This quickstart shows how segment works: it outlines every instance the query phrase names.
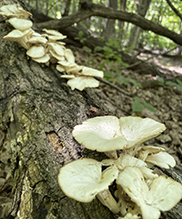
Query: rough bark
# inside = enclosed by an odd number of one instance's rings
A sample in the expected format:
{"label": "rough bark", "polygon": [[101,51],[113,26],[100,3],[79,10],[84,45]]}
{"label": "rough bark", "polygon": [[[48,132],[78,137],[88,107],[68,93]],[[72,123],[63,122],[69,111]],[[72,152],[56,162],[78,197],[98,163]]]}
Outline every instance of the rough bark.
{"label": "rough bark", "polygon": [[52,28],[56,29],[63,28],[70,26],[75,23],[77,23],[91,16],[98,16],[113,19],[117,19],[121,21],[126,21],[134,24],[140,27],[145,30],[149,30],[159,35],[164,36],[172,40],[176,43],[180,45],[182,45],[182,36],[172,31],[167,28],[152,21],[146,19],[140,16],[133,13],[123,12],[125,11],[117,11],[110,8],[107,8],[101,5],[99,5],[85,2],[80,6],[82,6],[80,10],[74,14],[67,17],[65,17],[59,20],[55,20],[43,22],[37,26],[41,29],[46,28],[50,29]]}
{"label": "rough bark", "polygon": [[35,62],[27,59],[24,49],[19,47],[16,43],[3,40],[3,36],[7,34],[12,28],[6,22],[0,22],[0,57],[1,61],[0,66],[0,148],[0,218],[33,219],[71,219],[100,218],[113,219],[116,217],[96,199],[90,203],[80,203],[65,196],[58,185],[57,178],[58,172],[61,166],[69,162],[82,156],[83,149],[73,138],[71,133],[74,126],[87,118],[87,112],[91,105],[104,110],[92,89],[88,89],[82,92],[76,91],[72,91],[67,85],[65,80],[61,80],[59,75],[54,66],[47,67],[41,66]]}

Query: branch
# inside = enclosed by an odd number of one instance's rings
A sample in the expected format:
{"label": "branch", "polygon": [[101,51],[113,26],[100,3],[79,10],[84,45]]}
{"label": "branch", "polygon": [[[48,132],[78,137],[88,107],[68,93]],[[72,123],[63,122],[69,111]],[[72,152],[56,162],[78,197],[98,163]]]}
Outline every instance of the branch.
{"label": "branch", "polygon": [[166,1],[171,8],[175,13],[181,20],[182,22],[182,15],[174,6],[170,1],[171,0],[166,0]]}
{"label": "branch", "polygon": [[182,36],[172,31],[167,28],[152,21],[146,19],[140,16],[133,13],[130,13],[122,11],[114,10],[111,8],[96,4],[91,3],[87,3],[85,2],[83,7],[76,13],[67,17],[65,17],[59,20],[54,20],[41,23],[37,25],[40,29],[46,28],[50,29],[54,28],[55,29],[64,28],[70,26],[75,23],[77,23],[88,18],[92,16],[98,16],[106,18],[115,19],[117,19],[121,21],[126,21],[134,24],[140,27],[145,30],[150,30],[155,33],[162,36],[166,37],[172,40],[176,43],[180,45],[182,45]]}

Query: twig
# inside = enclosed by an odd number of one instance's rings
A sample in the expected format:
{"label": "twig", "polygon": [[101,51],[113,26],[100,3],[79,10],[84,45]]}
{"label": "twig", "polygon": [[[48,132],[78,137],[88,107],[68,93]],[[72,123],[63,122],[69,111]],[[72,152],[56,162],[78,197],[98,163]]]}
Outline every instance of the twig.
{"label": "twig", "polygon": [[121,93],[127,96],[132,97],[136,95],[132,94],[131,94],[123,90],[117,86],[110,82],[101,78],[95,77],[94,78],[101,82],[103,82],[103,83],[108,85],[115,89]]}

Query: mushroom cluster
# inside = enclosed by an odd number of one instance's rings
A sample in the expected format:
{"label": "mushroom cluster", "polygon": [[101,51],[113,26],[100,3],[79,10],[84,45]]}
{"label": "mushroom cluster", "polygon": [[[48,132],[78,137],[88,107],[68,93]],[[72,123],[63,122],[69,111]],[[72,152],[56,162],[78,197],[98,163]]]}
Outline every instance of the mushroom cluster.
{"label": "mushroom cluster", "polygon": [[[144,147],[141,143],[155,137],[165,130],[165,125],[152,119],[148,118],[133,117],[131,116],[118,118],[114,116],[102,116],[89,119],[85,121],[80,125],[74,127],[72,134],[77,141],[88,149],[106,153],[110,159],[105,159],[100,162],[93,159],[85,158],[80,159],[67,164],[60,169],[58,176],[58,183],[65,194],[69,197],[81,202],[90,202],[96,197],[114,213],[119,213],[121,216],[117,219],[137,219],[142,217],[144,219],[158,219],[160,216],[160,211],[165,211],[169,210],[177,204],[182,197],[182,185],[170,178],[154,173],[152,167],[154,165],[164,168],[174,167],[176,163],[173,157],[166,152],[163,148],[148,145]],[[117,188],[113,195],[108,187],[115,181]],[[117,149],[120,154],[117,156]]]}
{"label": "mushroom cluster", "polygon": [[11,31],[8,35],[4,36],[4,39],[17,42],[28,51],[25,53],[35,61],[39,63],[43,63],[48,66],[50,62],[57,64],[56,69],[64,75],[60,77],[68,79],[67,83],[71,88],[72,90],[77,89],[81,91],[87,87],[98,87],[100,82],[93,77],[98,77],[103,78],[103,72],[89,67],[84,66],[80,66],[75,63],[75,58],[71,50],[64,47],[65,43],[57,40],[62,40],[67,37],[57,31],[44,29],[42,30],[46,33],[41,34],[37,33],[32,29],[33,23],[29,19],[32,14],[24,10],[21,6],[14,4],[10,5],[5,5],[0,8],[0,15],[4,16],[9,19],[7,20],[15,29]]}

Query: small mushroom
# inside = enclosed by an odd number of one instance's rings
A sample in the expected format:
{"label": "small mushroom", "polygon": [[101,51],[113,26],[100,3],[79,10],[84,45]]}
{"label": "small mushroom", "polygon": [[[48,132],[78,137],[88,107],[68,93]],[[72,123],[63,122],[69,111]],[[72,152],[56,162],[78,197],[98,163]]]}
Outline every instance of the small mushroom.
{"label": "small mushroom", "polygon": [[12,31],[5,36],[3,38],[10,41],[14,41],[18,42],[21,46],[28,50],[30,47],[29,42],[28,44],[28,40],[31,36],[33,32],[31,29],[29,29],[24,31],[16,30],[16,29]]}
{"label": "small mushroom", "polygon": [[65,57],[66,60],[71,63],[75,63],[75,58],[72,51],[69,49],[65,49],[64,53]]}
{"label": "small mushroom", "polygon": [[153,154],[154,154],[158,153],[162,151],[164,152],[166,151],[165,149],[160,147],[152,146],[148,145],[150,146],[144,146],[139,149],[137,153],[137,157],[142,160],[145,161],[148,156],[148,155]]}
{"label": "small mushroom", "polygon": [[173,167],[177,164],[176,163],[173,157],[166,152],[165,152],[166,150],[164,148],[152,146],[144,146],[139,149],[141,150],[138,150],[137,155],[138,158],[150,164],[151,167],[151,164],[159,166],[163,168],[168,168]]}
{"label": "small mushroom", "polygon": [[50,58],[49,54],[45,54],[45,55],[39,58],[33,58],[31,59],[39,63],[43,63],[47,64],[49,62]]}
{"label": "small mushroom", "polygon": [[36,45],[41,44],[46,44],[47,40],[46,38],[41,36],[42,35],[38,36],[40,35],[35,36],[37,35],[33,35],[28,41],[28,42]]}
{"label": "small mushroom", "polygon": [[[67,84],[71,87],[72,90],[77,89],[81,91],[85,88],[90,87],[97,87],[99,86],[99,82],[95,79],[91,77],[75,77],[75,78],[68,80]],[[61,63],[60,61],[59,63]]]}
{"label": "small mushroom", "polygon": [[55,42],[57,40],[61,40],[66,38],[67,36],[62,35],[60,32],[53,30],[44,29],[42,30],[48,34],[49,35],[45,35],[49,38],[49,41]]}
{"label": "small mushroom", "polygon": [[69,75],[70,73],[75,75],[78,76],[79,76],[80,73],[83,68],[83,66],[80,66],[76,64],[75,66],[67,68],[66,71]]}
{"label": "small mushroom", "polygon": [[65,70],[65,68],[64,67],[60,65],[56,65],[56,69],[61,72],[64,72]]}
{"label": "small mushroom", "polygon": [[145,161],[145,162],[150,163],[154,165],[156,165],[162,168],[170,169],[168,168],[173,167],[176,165],[175,159],[172,156],[166,152],[159,152],[159,153],[148,155],[148,156]]}
{"label": "small mushroom", "polygon": [[81,202],[90,202],[94,199],[97,194],[99,194],[99,200],[105,205],[110,208],[110,210],[118,214],[119,210],[117,203],[109,192],[105,192],[109,189],[108,188],[117,177],[119,172],[116,166],[112,166],[108,168],[102,172],[102,164],[94,159],[84,158],[77,160],[63,166],[60,170],[58,176],[58,181],[61,188],[65,194],[69,197]]}
{"label": "small mushroom", "polygon": [[87,76],[91,76],[96,77],[103,78],[103,71],[101,71],[88,67],[84,66],[81,72],[80,71],[80,75]]}
{"label": "small mushroom", "polygon": [[64,47],[54,42],[50,42],[52,43],[47,43],[48,46],[56,53],[60,56],[64,56]]}
{"label": "small mushroom", "polygon": [[26,19],[28,19],[28,17],[32,16],[32,14],[24,10],[23,9],[23,8],[15,4],[8,4],[10,5],[5,5],[0,8],[1,12],[0,13],[1,15],[6,16],[9,18],[14,17]]}
{"label": "small mushroom", "polygon": [[73,75],[61,75],[61,78],[72,79],[76,77]]}
{"label": "small mushroom", "polygon": [[33,46],[28,50],[27,50],[26,54],[31,57],[31,58],[36,59],[43,57],[45,54],[45,48],[43,46],[39,45],[40,46]]}
{"label": "small mushroom", "polygon": [[18,18],[15,17],[8,19],[8,22],[16,29],[21,30],[19,31],[24,31],[30,29],[32,27],[33,23],[29,20]]}
{"label": "small mushroom", "polygon": [[119,173],[116,183],[121,186],[124,191],[126,192],[133,202],[134,202],[140,207],[142,214],[143,219],[158,219],[160,216],[160,210],[165,211],[169,210],[173,207],[179,202],[182,197],[182,185],[170,178],[166,178],[165,176],[160,176],[155,178],[150,185],[147,185],[143,176],[139,168],[135,167],[126,167],[123,171]]}
{"label": "small mushroom", "polygon": [[[53,50],[49,50],[49,52],[54,59],[55,59],[55,63],[59,62],[57,61],[61,61],[65,60],[65,57],[61,55],[59,55],[55,52]],[[53,60],[53,62],[54,62],[54,61]]]}

